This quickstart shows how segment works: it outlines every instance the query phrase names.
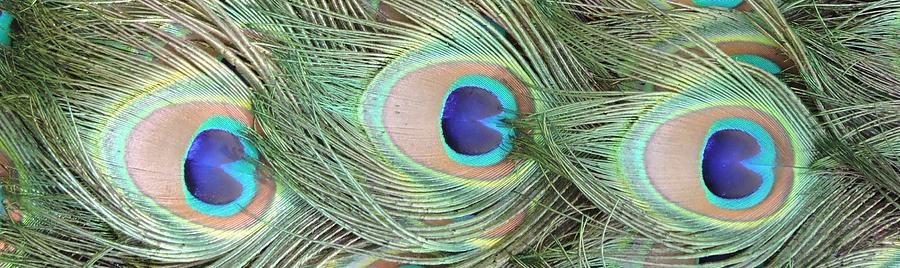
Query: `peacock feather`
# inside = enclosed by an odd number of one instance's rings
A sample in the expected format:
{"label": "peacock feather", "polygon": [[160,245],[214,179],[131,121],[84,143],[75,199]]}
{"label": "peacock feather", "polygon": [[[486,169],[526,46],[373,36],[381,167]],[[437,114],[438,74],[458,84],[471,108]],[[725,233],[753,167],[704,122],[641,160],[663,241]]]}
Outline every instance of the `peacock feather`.
{"label": "peacock feather", "polygon": [[[849,203],[830,201],[853,184],[834,183],[844,176],[830,159],[828,149],[817,149],[821,139],[828,140],[827,134],[809,119],[812,115],[784,84],[762,70],[746,70],[710,37],[688,32],[679,38],[707,41],[697,43],[703,54],[712,56],[711,61],[693,57],[689,61],[675,55],[659,55],[659,50],[641,46],[616,34],[606,33],[601,28],[582,25],[561,10],[549,15],[561,16],[559,30],[571,32],[563,35],[584,61],[595,63],[676,93],[625,93],[609,98],[600,97],[577,102],[535,118],[533,123],[554,131],[547,134],[564,157],[558,168],[570,174],[573,181],[598,206],[621,212],[611,214],[624,222],[642,222],[632,226],[642,233],[665,241],[686,254],[701,251],[708,255],[733,255],[719,264],[778,262],[799,256],[779,257],[789,251],[782,245],[794,243],[779,239],[778,230],[790,232],[794,238],[815,240],[815,234],[807,230],[786,228],[814,218],[838,225],[848,218],[810,214],[810,209],[825,203],[848,206],[862,200],[846,197]],[[882,196],[858,197],[882,209],[894,210]],[[834,252],[842,245],[827,238],[812,243],[823,245],[834,244]],[[807,260],[814,262],[816,257],[806,252]],[[621,49],[629,44],[639,49]]]}
{"label": "peacock feather", "polygon": [[[514,243],[523,244],[527,230],[550,215],[544,207],[558,198],[541,185],[547,176],[533,161],[515,158],[513,140],[525,131],[512,128],[507,123],[541,108],[534,84],[553,79],[571,79],[527,68],[527,61],[557,60],[519,53],[511,48],[518,46],[535,46],[536,42],[514,23],[492,19],[502,12],[501,4],[477,4],[448,1],[409,3],[380,1],[399,13],[416,12],[438,18],[435,22],[407,16],[411,23],[400,20],[368,17],[369,6],[354,6],[355,2],[346,3],[354,9],[343,9],[325,4],[297,4],[295,8],[281,9],[276,5],[259,4],[269,12],[282,14],[283,22],[258,20],[247,23],[261,33],[285,38],[270,45],[276,65],[290,74],[282,77],[286,88],[305,88],[300,91],[261,92],[260,123],[268,131],[260,146],[269,155],[279,155],[284,178],[293,189],[335,221],[348,226],[364,239],[386,245],[389,250],[377,251],[399,261],[421,253],[445,252],[428,256],[433,264],[481,262]],[[448,8],[470,15],[456,19],[441,10]],[[254,18],[253,10],[234,10],[241,18]],[[316,8],[329,9],[328,13],[312,13]],[[528,8],[510,3],[509,8]],[[514,40],[517,34],[529,41]],[[320,26],[327,25],[341,30],[337,31]],[[449,40],[441,35],[457,36]],[[281,120],[290,114],[293,120]],[[335,178],[325,181],[315,178]]]}
{"label": "peacock feather", "polygon": [[811,266],[892,267],[900,265],[900,106],[900,5],[896,1],[764,0],[724,1],[688,0],[337,0],[105,1],[13,0],[0,3],[0,267],[638,267]]}
{"label": "peacock feather", "polygon": [[[85,217],[104,226],[98,230],[65,230],[63,224],[43,219],[52,216],[38,215],[29,229],[60,228],[58,236],[89,238],[87,244],[102,248],[118,242],[107,264],[135,262],[115,256],[123,254],[151,263],[217,263],[221,265],[236,265],[269,258],[259,255],[268,247],[278,248],[267,252],[274,255],[301,248],[315,255],[317,248],[312,242],[299,243],[283,238],[290,234],[280,230],[293,229],[292,235],[310,234],[325,243],[343,238],[341,231],[318,235],[310,226],[330,230],[335,227],[311,213],[312,209],[265,174],[265,159],[251,142],[254,124],[248,87],[237,74],[211,55],[184,39],[159,29],[166,27],[141,23],[114,24],[98,19],[114,13],[122,19],[137,18],[152,10],[159,21],[176,7],[146,4],[98,6],[96,11],[82,13],[79,9],[61,6],[30,9],[18,17],[34,33],[59,39],[22,39],[22,52],[14,62],[28,62],[15,80],[37,81],[15,87],[29,98],[14,108],[32,104],[53,108],[31,130],[43,137],[61,137],[54,141],[37,141],[48,147],[37,157],[53,159],[60,174],[36,174],[33,183],[66,182],[59,191],[69,198],[66,205],[80,208]],[[26,258],[45,254],[41,248],[17,247]],[[319,257],[299,254],[286,259],[303,262]],[[72,24],[72,28],[38,27],[41,23]],[[145,36],[167,41],[166,46],[146,42]],[[110,233],[131,237],[121,241],[106,236]],[[134,51],[153,56],[153,60],[135,56]],[[22,191],[42,191],[29,183]],[[73,20],[71,16],[93,17],[97,19]],[[23,206],[27,225],[31,211]],[[185,23],[198,23],[199,18],[184,19]],[[206,42],[220,45],[221,41],[209,38]],[[77,252],[78,246],[61,250]],[[52,12],[58,15],[48,16],[43,12]],[[65,68],[56,68],[63,61]]]}
{"label": "peacock feather", "polygon": [[[697,33],[707,41],[713,44],[720,50],[730,57],[740,62],[750,64],[774,75],[780,74],[792,65],[776,43],[762,31],[742,17],[730,17],[711,19],[691,26],[691,30]],[[665,44],[659,45],[657,49],[676,54],[683,50],[696,49],[697,46],[684,38],[673,38],[676,40],[669,40]]]}

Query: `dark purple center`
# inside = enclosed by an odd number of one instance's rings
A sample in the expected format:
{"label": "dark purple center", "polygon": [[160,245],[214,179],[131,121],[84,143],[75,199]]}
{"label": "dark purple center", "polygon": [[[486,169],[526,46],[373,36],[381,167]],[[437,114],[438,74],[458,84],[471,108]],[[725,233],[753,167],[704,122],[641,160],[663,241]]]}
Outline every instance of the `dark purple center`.
{"label": "dark purple center", "polygon": [[748,196],[757,190],[762,183],[762,176],[747,168],[741,161],[756,156],[760,151],[760,147],[755,138],[743,131],[731,129],[724,129],[716,132],[710,136],[703,154],[702,169],[703,180],[710,192],[719,197],[729,199],[737,199]]}
{"label": "dark purple center", "polygon": [[243,190],[243,186],[223,169],[222,165],[234,162],[243,161],[246,157],[240,138],[226,131],[217,129],[211,129],[202,132],[195,138],[188,152],[184,166],[184,178],[188,191],[196,198],[208,204],[219,205],[227,204],[237,199]]}
{"label": "dark purple center", "polygon": [[490,119],[499,115],[503,112],[503,108],[498,98],[490,91],[477,87],[462,87],[451,92],[444,105],[441,124],[445,141],[450,148],[459,154],[468,155],[480,155],[490,152],[499,146],[503,140],[502,133],[491,127]]}

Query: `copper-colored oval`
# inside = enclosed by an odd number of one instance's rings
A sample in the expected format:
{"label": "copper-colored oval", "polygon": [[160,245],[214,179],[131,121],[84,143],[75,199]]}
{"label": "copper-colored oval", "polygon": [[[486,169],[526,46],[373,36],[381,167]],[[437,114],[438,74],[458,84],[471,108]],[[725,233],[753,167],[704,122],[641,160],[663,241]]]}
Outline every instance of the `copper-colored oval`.
{"label": "copper-colored oval", "polygon": [[257,191],[252,201],[239,213],[226,217],[210,216],[196,211],[186,202],[183,178],[183,169],[184,157],[192,142],[194,133],[206,120],[213,116],[229,116],[248,126],[253,125],[251,112],[238,106],[216,103],[191,103],[168,106],[155,111],[134,127],[127,141],[125,157],[127,172],[138,189],[164,208],[183,218],[199,224],[219,229],[241,229],[256,223],[269,206],[275,193],[275,183],[269,179],[256,178]]}
{"label": "copper-colored oval", "polygon": [[[706,216],[725,220],[750,221],[766,217],[779,209],[792,188],[794,156],[790,138],[777,120],[757,110],[745,107],[732,106],[705,109],[685,114],[669,120],[656,129],[648,141],[643,154],[646,173],[651,185],[667,200],[686,209]],[[720,208],[708,201],[702,185],[702,177],[699,172],[700,157],[709,127],[718,120],[731,117],[739,117],[758,123],[771,135],[778,150],[776,160],[779,166],[775,168],[775,182],[769,195],[759,204],[751,208],[739,210]]]}
{"label": "copper-colored oval", "polygon": [[386,98],[383,107],[383,123],[385,130],[391,141],[400,151],[414,161],[429,168],[458,177],[489,180],[502,178],[515,170],[517,164],[509,160],[504,160],[497,164],[485,167],[474,167],[461,164],[450,158],[445,151],[440,126],[441,113],[445,95],[459,78],[466,75],[484,75],[500,81],[514,94],[520,116],[533,112],[533,105],[527,87],[511,73],[501,66],[482,63],[454,62],[433,65],[416,70],[398,80]]}

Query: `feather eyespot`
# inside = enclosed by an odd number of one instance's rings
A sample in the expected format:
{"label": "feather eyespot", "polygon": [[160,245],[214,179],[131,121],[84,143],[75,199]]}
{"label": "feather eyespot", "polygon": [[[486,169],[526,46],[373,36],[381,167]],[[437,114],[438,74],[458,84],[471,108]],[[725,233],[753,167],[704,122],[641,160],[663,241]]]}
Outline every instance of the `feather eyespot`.
{"label": "feather eyespot", "polygon": [[776,158],[775,142],[768,133],[766,129],[753,121],[741,118],[724,118],[713,123],[707,135],[703,153],[701,157],[701,174],[708,197],[716,206],[734,209],[745,209],[758,204],[767,196],[773,185],[774,175],[774,169],[777,165]]}
{"label": "feather eyespot", "polygon": [[721,105],[684,112],[669,111],[665,121],[658,124],[649,123],[636,127],[635,138],[626,149],[626,164],[640,170],[627,176],[638,186],[646,197],[658,196],[666,207],[676,207],[712,218],[733,221],[752,221],[770,215],[782,207],[786,198],[792,191],[794,179],[795,146],[790,135],[779,120],[767,113],[753,108],[729,105]]}
{"label": "feather eyespot", "polygon": [[244,229],[255,225],[277,200],[275,183],[262,175],[257,167],[261,161],[259,153],[246,136],[251,130],[253,119],[248,103],[240,94],[203,90],[204,86],[213,84],[203,78],[178,77],[152,84],[144,95],[135,97],[113,114],[102,134],[101,156],[105,159],[107,172],[116,177],[125,179],[122,185],[125,190],[143,197],[135,199],[150,211],[172,215],[195,224],[216,229]]}
{"label": "feather eyespot", "polygon": [[775,46],[773,40],[760,36],[760,40],[765,40],[764,42],[753,40],[741,40],[737,39],[730,41],[718,41],[715,43],[717,47],[734,60],[748,64],[759,68],[768,73],[775,75],[779,74],[793,66],[789,58]]}
{"label": "feather eyespot", "polygon": [[186,196],[189,205],[199,211],[207,211],[209,215],[228,216],[236,214],[251,201],[256,191],[256,164],[259,160],[258,152],[245,138],[238,136],[245,126],[233,118],[214,116],[202,125],[195,135],[189,149],[186,153],[184,167],[184,180],[187,191]]}
{"label": "feather eyespot", "polygon": [[[799,101],[778,93],[779,88],[768,89],[769,94],[755,94],[736,91],[727,93],[701,82],[679,89],[679,94],[674,94],[649,108],[629,130],[619,150],[619,172],[639,205],[647,209],[652,217],[661,217],[677,224],[689,224],[698,221],[714,224],[724,223],[739,224],[729,226],[753,226],[778,219],[796,212],[797,202],[796,195],[803,193],[816,177],[805,170],[811,165],[812,133],[806,110]],[[750,84],[751,88],[763,85]]]}
{"label": "feather eyespot", "polygon": [[[791,68],[794,64],[784,52],[780,50],[778,44],[754,25],[740,18],[739,20],[715,20],[701,23],[693,27],[694,31],[728,56],[736,61],[745,63],[758,68],[770,74],[777,75]],[[669,53],[673,53],[685,58],[690,58],[696,55],[703,56],[707,54],[694,42],[682,37],[674,37],[666,42],[660,42],[656,49]]]}
{"label": "feather eyespot", "polygon": [[492,180],[516,176],[517,164],[506,158],[512,146],[510,140],[516,131],[506,126],[505,121],[533,111],[534,104],[520,74],[514,74],[512,65],[504,61],[463,55],[433,55],[431,49],[427,47],[407,54],[385,68],[372,82],[363,96],[360,114],[370,137],[386,158],[403,170],[433,176],[450,176],[461,179]]}
{"label": "feather eyespot", "polygon": [[[792,69],[794,64],[786,54],[778,48],[777,43],[750,23],[744,20],[715,20],[693,25],[692,30],[711,43],[719,50],[733,60],[753,66],[773,75],[778,75]],[[687,59],[709,55],[694,42],[682,36],[669,37],[667,41],[659,41],[654,48],[666,53],[671,53]],[[652,84],[636,81],[628,85],[647,91],[660,90]]]}

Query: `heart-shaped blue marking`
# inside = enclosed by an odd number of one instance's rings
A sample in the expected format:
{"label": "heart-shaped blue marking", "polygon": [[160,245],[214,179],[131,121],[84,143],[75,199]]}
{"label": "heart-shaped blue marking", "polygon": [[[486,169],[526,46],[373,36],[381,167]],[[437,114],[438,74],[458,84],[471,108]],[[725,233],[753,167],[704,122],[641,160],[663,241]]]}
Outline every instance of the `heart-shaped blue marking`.
{"label": "heart-shaped blue marking", "polygon": [[457,89],[450,93],[445,103],[441,125],[445,141],[449,147],[458,153],[471,156],[485,154],[498,147],[503,141],[503,135],[497,130],[498,116],[503,112],[503,108],[498,98],[489,91],[478,87],[467,86]]}
{"label": "heart-shaped blue marking", "polygon": [[508,127],[504,121],[514,119],[518,110],[515,98],[511,91],[502,83],[491,77],[480,75],[467,75],[459,78],[450,88],[445,96],[440,118],[441,136],[446,151],[450,158],[464,165],[481,167],[494,165],[503,160],[509,153],[512,147],[510,139],[514,134],[514,130]]}
{"label": "heart-shaped blue marking", "polygon": [[243,134],[247,129],[243,123],[231,117],[223,116],[212,116],[198,128],[194,135],[189,149],[185,152],[183,165],[185,200],[189,206],[198,211],[211,216],[225,217],[233,215],[239,212],[251,202],[256,193],[257,165],[259,159],[259,153],[254,146],[247,141]]}
{"label": "heart-shaped blue marking", "polygon": [[195,197],[207,204],[218,205],[228,204],[238,199],[243,190],[243,186],[236,178],[247,172],[255,172],[253,165],[245,162],[246,155],[242,144],[237,136],[226,131],[218,129],[210,129],[202,132],[196,136],[187,154],[185,164],[185,183],[189,192]]}
{"label": "heart-shaped blue marking", "polygon": [[748,196],[757,190],[762,183],[762,176],[748,167],[752,164],[747,161],[760,153],[760,147],[754,137],[743,131],[732,129],[724,129],[716,132],[708,138],[702,161],[702,170],[703,180],[710,192],[720,197],[728,199],[736,199]]}
{"label": "heart-shaped blue marking", "polygon": [[745,209],[750,208],[758,204],[768,197],[775,182],[775,171],[778,165],[777,155],[777,148],[774,140],[767,130],[755,121],[744,118],[730,117],[718,120],[710,126],[700,155],[701,159],[698,170],[707,199],[716,206],[728,209]]}

